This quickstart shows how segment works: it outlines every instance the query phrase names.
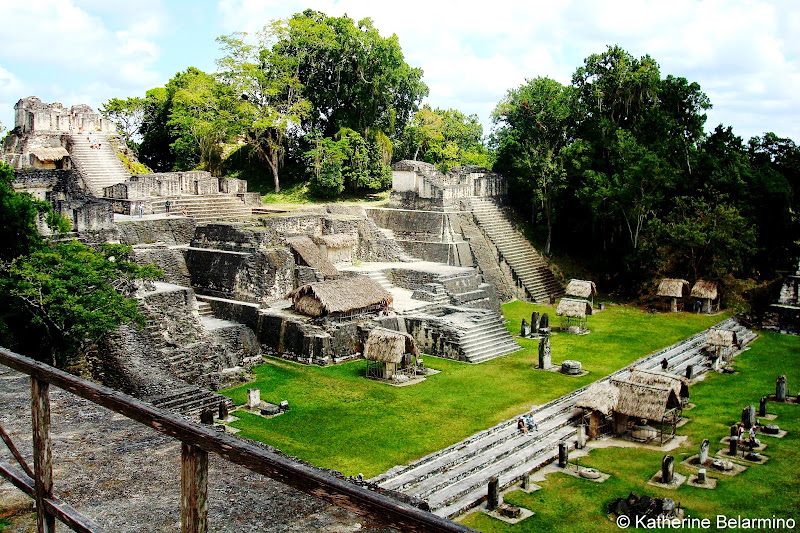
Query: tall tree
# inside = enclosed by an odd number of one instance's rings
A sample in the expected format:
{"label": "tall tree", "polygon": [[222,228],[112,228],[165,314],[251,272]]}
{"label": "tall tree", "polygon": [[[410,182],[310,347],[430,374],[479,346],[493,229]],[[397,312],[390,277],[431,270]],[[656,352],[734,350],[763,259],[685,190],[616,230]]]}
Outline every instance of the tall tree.
{"label": "tall tree", "polygon": [[238,128],[247,143],[251,145],[272,170],[275,192],[280,192],[279,168],[286,149],[285,138],[293,129],[298,128],[311,112],[311,104],[303,95],[303,86],[298,75],[301,58],[273,51],[272,44],[283,27],[281,21],[264,28],[257,36],[257,45],[246,42],[247,34],[239,33],[219,37],[218,41],[226,55],[218,61],[220,79],[231,88],[232,92],[241,96],[235,114]]}
{"label": "tall tree", "polygon": [[331,17],[317,11],[307,10],[293,16],[278,26],[277,41],[272,53],[297,59],[297,74],[304,87],[304,93],[310,102],[313,110],[305,119],[306,131],[318,130],[328,137],[335,135],[341,128],[349,128],[359,132],[367,139],[373,130],[380,130],[390,137],[399,136],[423,97],[428,94],[428,87],[421,81],[422,69],[410,67],[405,61],[397,36],[382,37],[368,17],[357,23],[348,17]]}
{"label": "tall tree", "polygon": [[144,106],[145,100],[140,97],[130,97],[125,99],[113,98],[102,105],[99,109],[100,113],[115,123],[118,131],[131,149],[137,152],[139,143],[141,139],[140,131],[144,117]]}
{"label": "tall tree", "polygon": [[544,252],[550,254],[556,204],[559,193],[566,187],[566,180],[562,150],[566,148],[572,139],[575,121],[573,91],[550,78],[536,77],[515,90],[510,90],[493,112],[493,121],[501,126],[496,135],[498,146],[498,168],[510,172],[513,178],[524,184],[524,190],[531,193],[535,202],[540,206],[547,225],[547,235]]}

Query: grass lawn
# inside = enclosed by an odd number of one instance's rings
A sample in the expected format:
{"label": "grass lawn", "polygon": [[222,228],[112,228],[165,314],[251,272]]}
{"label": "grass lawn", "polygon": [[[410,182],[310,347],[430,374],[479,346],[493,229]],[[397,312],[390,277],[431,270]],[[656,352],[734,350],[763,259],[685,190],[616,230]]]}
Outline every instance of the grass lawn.
{"label": "grass lawn", "polygon": [[[485,532],[612,532],[621,530],[605,515],[605,508],[610,502],[631,492],[675,499],[691,517],[711,519],[712,530],[716,530],[716,516],[760,518],[792,518],[800,523],[800,470],[796,469],[800,439],[800,406],[768,403],[768,412],[779,414],[775,423],[790,433],[781,439],[764,436],[759,439],[768,445],[763,453],[771,458],[766,464],[754,466],[734,477],[717,475],[709,468],[708,474],[720,478],[715,491],[682,485],[677,491],[654,488],[645,484],[660,468],[663,452],[626,448],[595,449],[579,461],[582,466],[590,466],[613,476],[600,484],[559,473],[550,474],[540,491],[529,494],[518,491],[506,493],[505,501],[533,510],[537,515],[511,526],[480,513],[469,514],[462,523]],[[749,404],[758,405],[760,397],[774,392],[776,377],[781,374],[787,375],[790,393],[797,394],[800,381],[800,338],[765,332],[751,344],[752,348],[738,356],[734,365],[741,373],[733,375],[713,374],[691,388],[691,401],[698,406],[684,413],[691,422],[678,430],[679,435],[688,435],[689,442],[671,453],[675,458],[675,471],[685,475],[695,472],[678,463],[697,453],[702,439],[710,439],[709,457],[727,447],[720,440],[728,434],[730,425],[740,419],[742,409]]]}
{"label": "grass lawn", "polygon": [[[578,359],[590,374],[580,377],[570,377],[533,369],[538,360],[538,341],[518,339],[523,349],[515,353],[478,365],[425,356],[425,365],[442,371],[419,384],[405,387],[395,387],[365,379],[365,361],[361,360],[324,368],[307,366],[271,358],[268,363],[255,368],[256,381],[223,391],[238,404],[245,404],[247,388],[260,387],[262,399],[275,403],[287,398],[292,409],[285,414],[268,420],[244,413],[233,426],[241,429],[241,436],[267,443],[316,465],[339,470],[348,475],[360,473],[372,477],[398,464],[404,464],[461,440],[474,433],[512,417],[535,405],[549,401],[621,368],[646,354],[670,345],[727,317],[723,315],[712,317],[681,313],[652,315],[633,307],[611,306],[589,319],[591,334],[582,336],[559,334],[552,337],[552,360],[555,365],[566,359]],[[525,302],[512,302],[503,307],[510,332],[518,334],[522,317],[529,317],[532,311],[547,312],[552,316],[551,325],[557,325],[553,307],[536,306]]]}
{"label": "grass lawn", "polygon": [[317,197],[311,192],[308,181],[290,184],[283,188],[279,193],[269,192],[262,196],[262,202],[265,204],[280,204],[296,208],[309,204],[328,203],[353,203],[382,205],[388,202],[390,190],[371,192],[360,191],[356,193],[345,192],[338,196],[333,198]]}

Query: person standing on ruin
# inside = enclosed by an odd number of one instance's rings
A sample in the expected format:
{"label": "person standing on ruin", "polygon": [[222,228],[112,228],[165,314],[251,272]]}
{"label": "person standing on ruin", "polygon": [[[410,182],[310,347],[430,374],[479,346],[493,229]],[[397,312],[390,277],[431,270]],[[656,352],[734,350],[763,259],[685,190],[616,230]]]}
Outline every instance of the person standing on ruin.
{"label": "person standing on ruin", "polygon": [[143,216],[144,206],[144,202],[139,202],[139,218],[142,218]]}
{"label": "person standing on ruin", "polygon": [[166,216],[170,216],[170,210],[171,204],[170,200],[166,200],[165,205],[165,210]]}

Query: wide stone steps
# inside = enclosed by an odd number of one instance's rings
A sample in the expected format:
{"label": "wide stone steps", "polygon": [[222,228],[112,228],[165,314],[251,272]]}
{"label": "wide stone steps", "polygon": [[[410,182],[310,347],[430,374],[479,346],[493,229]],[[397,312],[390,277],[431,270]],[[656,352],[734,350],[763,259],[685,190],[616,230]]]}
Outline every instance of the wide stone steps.
{"label": "wide stone steps", "polygon": [[477,317],[471,326],[459,332],[458,341],[466,360],[471,363],[477,363],[482,362],[511,353],[522,348],[516,343],[498,317],[489,315]]}
{"label": "wide stone steps", "polygon": [[88,134],[74,134],[70,136],[68,145],[72,162],[75,167],[92,193],[99,197],[103,197],[103,188],[128,180],[131,176],[117,155],[108,136],[100,134],[93,134],[96,143],[100,143],[101,148],[90,148],[90,142],[87,138]]}
{"label": "wide stone steps", "polygon": [[171,202],[170,214],[176,216],[180,215],[183,206],[187,215],[199,222],[204,222],[223,219],[248,218],[252,215],[252,209],[237,197],[222,194],[194,196],[181,196],[161,198],[152,202],[153,214],[166,214],[166,208],[165,203],[167,199]]}
{"label": "wide stone steps", "polygon": [[563,289],[557,281],[541,256],[519,232],[505,218],[494,203],[489,200],[481,198],[474,198],[470,201],[473,214],[480,226],[526,289],[531,298],[537,302],[549,301],[550,297],[557,297],[563,295]]}
{"label": "wide stone steps", "polygon": [[366,276],[376,282],[380,285],[385,289],[391,289],[393,286],[386,275],[380,271],[370,271],[365,273]]}
{"label": "wide stone steps", "polygon": [[202,317],[213,317],[213,311],[211,306],[209,303],[197,300],[198,313]]}
{"label": "wide stone steps", "polygon": [[[438,516],[451,518],[476,505],[486,496],[486,486],[490,477],[497,476],[501,489],[510,486],[526,473],[533,471],[556,459],[558,443],[563,441],[573,448],[572,438],[577,432],[570,422],[577,413],[575,403],[587,387],[583,387],[532,410],[532,416],[539,429],[530,436],[523,436],[516,428],[516,417],[474,435],[465,440],[406,465],[396,467],[371,480],[385,487],[424,498]],[[684,375],[686,365],[695,364],[695,376],[709,370],[708,358],[705,354],[707,331],[703,331],[681,342],[648,355],[629,365],[648,370],[660,370],[663,358],[668,362],[668,371],[680,376]],[[755,338],[755,334],[739,325],[734,319],[727,319],[714,327],[735,330],[743,345]],[[599,381],[604,381],[627,373],[627,367]]]}
{"label": "wide stone steps", "polygon": [[189,385],[178,389],[169,393],[155,397],[150,399],[150,403],[157,407],[170,410],[189,417],[197,418],[203,409],[210,408],[216,411],[221,403],[225,403],[230,411],[234,408],[234,404],[231,399],[216,393],[194,386]]}

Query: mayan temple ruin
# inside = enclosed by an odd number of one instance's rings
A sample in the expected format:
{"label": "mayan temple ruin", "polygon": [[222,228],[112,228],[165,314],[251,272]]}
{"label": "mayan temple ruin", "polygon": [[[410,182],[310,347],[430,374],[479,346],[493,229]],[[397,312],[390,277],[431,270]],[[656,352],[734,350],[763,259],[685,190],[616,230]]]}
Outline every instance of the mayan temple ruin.
{"label": "mayan temple ruin", "polygon": [[[119,243],[130,245],[132,262],[159,266],[164,278],[139,285],[135,295],[146,326],[123,325],[101,339],[85,366],[94,383],[15,359],[3,350],[0,362],[82,396],[81,403],[62,403],[67,392],[54,393],[54,413],[76,410],[82,418],[57,427],[65,438],[113,442],[124,473],[138,490],[152,483],[155,503],[135,505],[120,498],[102,508],[117,520],[123,515],[145,530],[150,506],[172,523],[186,523],[205,500],[210,451],[226,460],[213,461],[210,472],[216,483],[214,517],[234,529],[239,516],[275,521],[275,530],[311,531],[338,524],[342,531],[370,530],[371,513],[400,531],[468,531],[451,520],[478,506],[517,520],[520,508],[501,504],[501,491],[517,485],[530,492],[533,473],[569,470],[569,453],[582,453],[589,440],[617,440],[661,448],[682,442],[677,431],[686,421],[690,386],[710,372],[722,373],[757,335],[733,318],[613,370],[587,370],[579,359],[552,360],[551,338],[567,343],[593,332],[588,316],[604,308],[593,281],[574,279],[568,282],[519,230],[516,215],[509,206],[507,177],[478,166],[457,166],[444,173],[426,162],[403,160],[392,165],[392,191],[386,204],[328,203],[287,207],[264,205],[244,180],[198,171],[132,174],[123,162],[126,148],[112,124],[86,105],[46,104],[31,96],[15,104],[15,126],[3,140],[2,161],[14,168],[14,189],[48,202],[72,223],[69,237],[88,244]],[[349,478],[284,455],[279,450],[231,435],[230,421],[290,417],[298,398],[264,401],[258,388],[249,388],[244,406],[222,390],[254,380],[253,368],[268,362],[286,372],[360,361],[367,366],[358,378],[370,378],[392,391],[420,383],[436,372],[426,367],[422,354],[473,369],[490,367],[526,349],[534,355],[518,364],[546,382],[592,377],[538,405],[525,406],[525,415],[504,420],[434,452],[381,472]],[[666,278],[659,286],[660,305],[672,313],[682,310],[687,297],[698,314],[719,312],[717,285],[698,280],[690,296],[687,280]],[[22,411],[26,376],[1,371],[0,399]],[[181,492],[168,484],[178,476],[132,455],[136,450],[181,457]],[[777,311],[796,329],[798,275],[787,278]],[[513,335],[501,305],[515,300],[549,307],[527,314]],[[94,430],[87,423],[100,416],[101,405],[125,416]],[[657,487],[673,485],[672,456],[665,457]],[[166,500],[182,498],[181,516],[171,516]],[[598,481],[604,474],[590,468],[582,473],[574,475]],[[0,468],[24,480],[38,476],[10,470],[0,460]],[[75,491],[81,501],[90,500],[91,487]],[[482,399],[473,395],[463,405],[465,412]],[[346,511],[319,504],[322,500],[345,507]],[[91,462],[75,450],[76,461]]]}

